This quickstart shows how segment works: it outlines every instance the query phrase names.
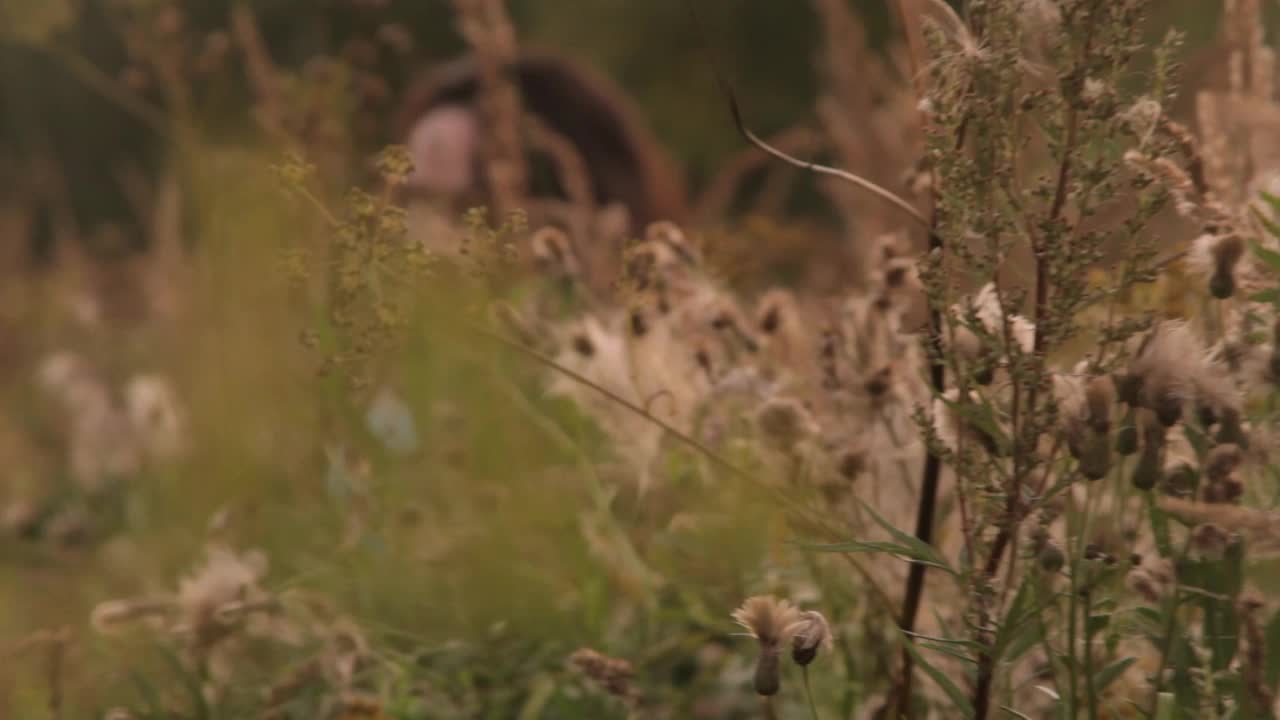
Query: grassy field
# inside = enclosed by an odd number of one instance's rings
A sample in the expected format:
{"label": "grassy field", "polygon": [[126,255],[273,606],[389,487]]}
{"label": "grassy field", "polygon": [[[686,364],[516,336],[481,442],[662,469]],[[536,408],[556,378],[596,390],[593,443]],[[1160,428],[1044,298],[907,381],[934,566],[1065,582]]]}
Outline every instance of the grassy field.
{"label": "grassy field", "polygon": [[[816,0],[802,18],[760,7],[732,32],[678,34],[666,70],[631,49],[672,19],[662,9],[614,37],[592,28],[623,22],[612,5],[562,17],[526,3],[482,0],[458,0],[437,13],[462,31],[421,33],[480,57],[474,187],[452,199],[421,198],[416,150],[369,140],[364,130],[394,108],[372,102],[384,74],[355,40],[337,48],[280,30],[277,6],[236,5],[221,26],[216,5],[140,1],[111,7],[102,31],[123,44],[121,68],[97,61],[91,16],[63,2],[0,7],[0,57],[49,63],[49,93],[19,104],[42,83],[5,63],[1,154],[19,170],[0,179],[0,718],[215,719],[981,718],[1275,718],[1280,669],[1275,388],[1280,382],[1280,152],[1274,151],[1274,55],[1261,34],[1271,11],[1241,1],[1220,12],[1141,0],[1045,0],[890,4],[858,17],[844,3]],[[611,70],[635,96],[688,175],[723,215],[646,225],[573,190],[578,159],[520,113],[502,68],[512,29],[535,44],[559,42]],[[840,180],[770,163],[734,133],[712,79],[689,69],[722,48],[744,96],[773,143],[854,172]],[[743,48],[811,36],[815,78],[778,92],[768,52],[737,63]],[[327,9],[390,48],[398,3],[354,2]],[[569,199],[526,191],[524,145],[541,137],[545,164]],[[88,220],[113,202],[130,206],[131,223]],[[113,110],[97,126],[76,91]],[[94,154],[61,131],[84,124]],[[735,16],[723,7],[707,14],[713,30]],[[296,67],[285,58],[315,45],[315,58]],[[726,116],[708,132],[702,110]],[[320,9],[298,27],[326,26]]]}

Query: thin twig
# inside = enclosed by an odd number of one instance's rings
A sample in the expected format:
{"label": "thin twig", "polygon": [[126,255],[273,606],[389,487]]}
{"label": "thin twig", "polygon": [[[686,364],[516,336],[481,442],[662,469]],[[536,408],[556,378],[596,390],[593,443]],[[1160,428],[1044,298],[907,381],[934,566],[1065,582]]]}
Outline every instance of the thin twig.
{"label": "thin twig", "polygon": [[841,179],[877,196],[901,210],[923,228],[932,231],[931,223],[922,213],[904,199],[874,182],[848,171],[800,159],[769,144],[746,126],[737,97],[705,39],[700,20],[693,2],[686,2],[686,6],[700,35],[704,37],[704,45],[708,50],[710,62],[718,84],[728,103],[736,129],[741,136],[756,147],[774,157],[804,170]]}

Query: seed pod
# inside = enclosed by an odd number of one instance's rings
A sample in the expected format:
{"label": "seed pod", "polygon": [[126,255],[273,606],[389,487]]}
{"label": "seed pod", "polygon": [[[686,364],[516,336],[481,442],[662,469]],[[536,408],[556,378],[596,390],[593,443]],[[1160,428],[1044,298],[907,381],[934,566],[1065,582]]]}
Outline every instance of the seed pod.
{"label": "seed pod", "polygon": [[1234,503],[1239,501],[1243,494],[1244,490],[1243,484],[1239,479],[1234,476],[1229,476],[1217,482],[1221,495],[1221,502],[1226,503]]}
{"label": "seed pod", "polygon": [[1182,414],[1182,399],[1173,393],[1166,392],[1159,395],[1153,399],[1153,408],[1160,423],[1167,428],[1177,424]]}
{"label": "seed pod", "polygon": [[1242,459],[1242,454],[1239,447],[1233,444],[1223,444],[1215,447],[1208,453],[1204,461],[1203,466],[1205,473],[1211,480],[1218,481],[1226,478],[1238,467]]}
{"label": "seed pod", "polygon": [[1208,405],[1199,405],[1196,410],[1198,420],[1202,428],[1209,428],[1218,421],[1218,413],[1214,408]]}
{"label": "seed pod", "polygon": [[1152,489],[1161,476],[1160,459],[1159,449],[1147,445],[1143,450],[1133,473],[1132,482],[1135,487],[1144,491]]}
{"label": "seed pod", "polygon": [[1212,296],[1218,299],[1226,299],[1231,297],[1235,291],[1235,282],[1231,272],[1223,272],[1219,271],[1214,273],[1211,278],[1209,284],[1209,290]]}
{"label": "seed pod", "polygon": [[1215,298],[1224,299],[1231,297],[1235,290],[1234,269],[1244,252],[1244,242],[1238,235],[1231,234],[1218,238],[1211,250],[1215,266],[1213,275],[1210,281],[1210,291]]}
{"label": "seed pod", "polygon": [[1107,476],[1111,463],[1109,438],[1107,434],[1090,430],[1086,432],[1086,436],[1078,462],[1079,470],[1087,479],[1097,481]]}
{"label": "seed pod", "polygon": [[1086,387],[1085,394],[1088,416],[1088,425],[1097,432],[1104,434],[1110,429],[1111,406],[1115,403],[1115,387],[1111,378],[1106,376],[1099,376],[1092,379]]}
{"label": "seed pod", "polygon": [[1117,432],[1115,446],[1116,452],[1123,456],[1129,456],[1137,452],[1138,446],[1138,431],[1133,418],[1133,414],[1131,411],[1123,421]]}
{"label": "seed pod", "polygon": [[1193,496],[1196,488],[1197,474],[1194,468],[1183,463],[1179,463],[1173,467],[1166,469],[1161,485],[1161,491],[1168,495],[1178,497],[1188,497]]}
{"label": "seed pod", "polygon": [[830,628],[824,616],[816,611],[805,611],[801,620],[796,625],[795,634],[792,641],[792,658],[794,662],[803,667],[808,665],[816,658],[819,648],[830,643],[831,633]]}
{"label": "seed pod", "polygon": [[763,650],[758,658],[754,676],[754,689],[760,696],[772,696],[778,693],[780,688],[779,655],[776,649]]}
{"label": "seed pod", "polygon": [[1119,400],[1132,407],[1138,405],[1143,384],[1143,378],[1139,375],[1128,373],[1114,375],[1114,380],[1117,396]]}
{"label": "seed pod", "polygon": [[1223,408],[1219,422],[1219,428],[1215,438],[1219,444],[1233,444],[1243,448],[1248,448],[1248,439],[1243,429],[1239,411],[1234,408]]}
{"label": "seed pod", "polygon": [[1042,571],[1052,574],[1058,572],[1065,565],[1065,557],[1064,553],[1057,543],[1052,540],[1048,540],[1040,550],[1037,556],[1037,561]]}

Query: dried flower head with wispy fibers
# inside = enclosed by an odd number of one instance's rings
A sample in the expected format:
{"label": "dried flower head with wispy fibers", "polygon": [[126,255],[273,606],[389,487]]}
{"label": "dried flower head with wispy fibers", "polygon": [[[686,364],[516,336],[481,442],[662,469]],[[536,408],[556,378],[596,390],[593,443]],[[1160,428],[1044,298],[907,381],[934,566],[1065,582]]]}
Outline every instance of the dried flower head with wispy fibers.
{"label": "dried flower head with wispy fibers", "polygon": [[742,605],[732,613],[733,619],[758,641],[760,651],[754,676],[754,688],[760,696],[774,696],[780,690],[780,676],[779,657],[784,646],[793,640],[797,631],[801,628],[802,613],[788,601],[771,596],[753,596],[745,600]]}
{"label": "dried flower head with wispy fibers", "polygon": [[639,703],[641,696],[639,689],[632,685],[635,673],[631,663],[627,660],[608,656],[593,649],[584,647],[574,651],[570,656],[569,661],[573,668],[579,672],[593,684],[607,695],[617,698],[629,706],[633,706]]}
{"label": "dried flower head with wispy fibers", "polygon": [[203,652],[230,633],[247,608],[258,609],[269,596],[258,586],[267,571],[267,560],[265,554],[255,551],[239,554],[226,547],[214,546],[208,549],[206,563],[196,572],[180,581],[176,599],[178,616],[174,631],[189,638],[195,651]]}
{"label": "dried flower head with wispy fibers", "polygon": [[176,609],[176,602],[170,598],[137,598],[134,599],[111,600],[100,603],[93,608],[90,618],[91,625],[97,632],[106,634],[118,631],[122,626],[140,621],[167,616]]}
{"label": "dried flower head with wispy fibers", "polygon": [[1237,291],[1236,268],[1244,254],[1245,246],[1244,239],[1237,234],[1203,233],[1192,243],[1186,259],[1187,269],[1194,275],[1207,281],[1210,293],[1219,300],[1231,297]]}
{"label": "dried flower head with wispy fibers", "polygon": [[789,450],[804,440],[817,434],[818,428],[810,412],[797,400],[790,398],[778,398],[766,402],[756,413],[756,423],[761,433],[771,444],[780,449]]}
{"label": "dried flower head with wispy fibers", "polygon": [[800,612],[800,618],[796,621],[792,642],[792,658],[798,665],[807,666],[816,658],[819,649],[830,650],[833,644],[832,631],[825,617],[819,611],[808,610]]}
{"label": "dried flower head with wispy fibers", "polygon": [[1161,498],[1159,502],[1162,509],[1189,522],[1198,524],[1193,533],[1193,541],[1196,547],[1218,547],[1226,544],[1228,534],[1239,533],[1248,540],[1250,555],[1273,556],[1280,552],[1280,513],[1225,504],[1200,502],[1176,498]]}

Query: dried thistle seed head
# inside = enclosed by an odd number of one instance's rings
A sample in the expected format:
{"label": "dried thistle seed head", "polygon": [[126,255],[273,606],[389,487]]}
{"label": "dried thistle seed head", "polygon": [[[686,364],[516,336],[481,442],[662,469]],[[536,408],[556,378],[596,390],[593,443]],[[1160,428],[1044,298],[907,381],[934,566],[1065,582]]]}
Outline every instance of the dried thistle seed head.
{"label": "dried thistle seed head", "polygon": [[1091,379],[1085,387],[1085,397],[1087,409],[1087,420],[1091,428],[1100,433],[1106,433],[1110,427],[1111,409],[1116,399],[1115,384],[1109,376],[1098,376]]}
{"label": "dried thistle seed head", "polygon": [[1131,591],[1141,596],[1149,603],[1157,603],[1162,595],[1162,589],[1145,569],[1139,567],[1131,570],[1126,574],[1125,584]]}
{"label": "dried thistle seed head", "polygon": [[574,351],[585,358],[589,358],[595,355],[596,350],[593,342],[586,334],[575,334],[572,339],[571,344]]}
{"label": "dried thistle seed head", "polygon": [[1180,421],[1182,414],[1183,401],[1181,397],[1172,391],[1155,392],[1150,399],[1150,407],[1154,410],[1159,421],[1166,427],[1171,427]]}
{"label": "dried thistle seed head", "polygon": [[1065,563],[1065,555],[1063,551],[1056,541],[1048,539],[1040,549],[1037,554],[1037,562],[1042,571],[1051,574],[1056,573],[1061,570]]}
{"label": "dried thistle seed head", "polygon": [[802,613],[787,600],[765,595],[748,597],[740,607],[732,612],[731,617],[764,647],[776,648],[791,640],[798,627],[797,622],[802,619]]}
{"label": "dried thistle seed head", "polygon": [[1189,497],[1194,494],[1197,477],[1194,467],[1184,463],[1179,463],[1172,466],[1166,463],[1164,474],[1160,487],[1162,493],[1176,497]]}
{"label": "dried thistle seed head", "polygon": [[633,337],[641,338],[647,335],[649,331],[649,325],[641,308],[633,308],[629,314],[629,326]]}
{"label": "dried thistle seed head", "polygon": [[873,248],[871,260],[877,263],[885,263],[904,254],[902,248],[902,240],[897,234],[891,233],[886,233],[877,237],[873,243]]}
{"label": "dried thistle seed head", "polygon": [[634,671],[630,662],[626,660],[607,656],[593,649],[584,647],[573,652],[569,659],[570,664],[604,692],[620,699],[631,701],[637,698],[638,693],[631,683],[634,676]]}
{"label": "dried thistle seed head", "polygon": [[645,241],[662,244],[669,248],[684,261],[692,265],[697,265],[699,261],[699,253],[684,233],[676,224],[669,221],[655,221],[648,226],[645,231]]}
{"label": "dried thistle seed head", "polygon": [[1213,483],[1211,487],[1215,487],[1219,498],[1219,502],[1226,504],[1237,503],[1243,495],[1244,491],[1244,486],[1242,481],[1238,478],[1234,476],[1228,476]]}
{"label": "dried thistle seed head", "polygon": [[890,390],[892,386],[893,376],[893,368],[891,364],[887,364],[879,369],[871,373],[866,379],[863,384],[863,389],[869,396],[875,400],[883,398]]}
{"label": "dried thistle seed head", "polygon": [[1132,483],[1136,489],[1146,491],[1152,489],[1161,478],[1161,470],[1160,451],[1158,447],[1144,446],[1132,475]]}
{"label": "dried thistle seed head", "polygon": [[1232,277],[1236,265],[1243,255],[1244,251],[1244,240],[1236,234],[1229,234],[1218,238],[1212,249],[1212,254],[1216,273]]}
{"label": "dried thistle seed head", "polygon": [[709,320],[710,327],[741,346],[749,352],[757,352],[760,344],[746,330],[740,314],[735,306],[729,303],[725,303],[711,313]]}
{"label": "dried thistle seed head", "polygon": [[766,402],[757,412],[756,423],[761,433],[779,448],[788,449],[817,432],[816,424],[810,413],[799,401],[789,398],[778,398]]}
{"label": "dried thistle seed head", "polygon": [[1113,378],[1118,398],[1126,404],[1132,407],[1139,404],[1143,382],[1143,377],[1130,373],[1118,373]]}
{"label": "dried thistle seed head", "polygon": [[1172,565],[1168,560],[1161,558],[1156,558],[1156,560],[1145,565],[1135,564],[1126,577],[1126,585],[1149,602],[1156,603],[1169,592],[1175,582],[1175,575]]}
{"label": "dried thistle seed head", "polygon": [[1115,448],[1118,454],[1127,457],[1137,452],[1139,444],[1139,434],[1133,411],[1130,410],[1121,423],[1116,435]]}
{"label": "dried thistle seed head", "polygon": [[773,335],[790,324],[798,324],[799,314],[799,308],[795,296],[788,290],[780,288],[774,288],[763,294],[756,303],[754,314],[754,325],[758,330],[766,335]]}
{"label": "dried thistle seed head", "polygon": [[867,456],[865,450],[861,449],[847,449],[840,453],[837,465],[838,473],[847,480],[853,480],[866,469]]}
{"label": "dried thistle seed head", "polygon": [[1233,444],[1246,450],[1249,446],[1248,436],[1243,425],[1243,421],[1240,411],[1233,407],[1221,409],[1217,432],[1214,439],[1220,444]]}
{"label": "dried thistle seed head", "polygon": [[792,660],[802,666],[806,666],[814,660],[820,647],[830,649],[832,642],[832,635],[831,630],[824,616],[819,612],[810,610],[801,612],[799,620],[795,622],[792,638]]}
{"label": "dried thistle seed head", "polygon": [[781,322],[780,312],[777,307],[771,306],[764,309],[759,319],[758,324],[759,329],[765,334],[770,335],[776,332]]}
{"label": "dried thistle seed head", "polygon": [[1207,477],[1211,480],[1217,481],[1226,478],[1238,468],[1243,458],[1243,455],[1240,448],[1233,444],[1223,444],[1215,447],[1207,454],[1204,463],[1204,470]]}
{"label": "dried thistle seed head", "polygon": [[580,266],[568,235],[561,229],[549,226],[537,230],[530,238],[530,251],[536,267],[540,270],[557,277],[574,278],[580,276]]}
{"label": "dried thistle seed head", "polygon": [[1221,299],[1227,299],[1234,295],[1236,287],[1235,279],[1233,273],[1218,270],[1214,272],[1211,277],[1208,285],[1210,293],[1214,298]]}
{"label": "dried thistle seed head", "polygon": [[1187,255],[1186,266],[1189,272],[1196,277],[1208,278],[1210,293],[1221,300],[1232,296],[1235,290],[1235,268],[1244,251],[1243,238],[1233,233],[1223,234],[1218,227],[1210,227],[1193,242]]}
{"label": "dried thistle seed head", "polygon": [[1079,450],[1078,463],[1079,470],[1085,478],[1096,481],[1106,477],[1109,472],[1111,464],[1110,451],[1110,440],[1107,434],[1090,429],[1085,431],[1083,442]]}
{"label": "dried thistle seed head", "polygon": [[1208,559],[1218,560],[1224,556],[1226,548],[1232,540],[1230,533],[1219,525],[1211,523],[1203,523],[1192,529],[1191,536],[1191,546],[1199,555]]}
{"label": "dried thistle seed head", "polygon": [[757,693],[763,696],[775,695],[780,688],[779,660],[781,647],[792,640],[795,632],[799,629],[800,611],[787,601],[770,596],[752,596],[731,614],[734,620],[743,627],[759,642],[760,650],[754,676],[754,686]]}
{"label": "dried thistle seed head", "polygon": [[886,260],[880,272],[880,284],[887,294],[894,294],[908,291],[921,287],[914,261],[905,257],[896,257]]}
{"label": "dried thistle seed head", "polygon": [[1157,451],[1164,446],[1167,435],[1167,428],[1161,420],[1155,411],[1145,408],[1141,408],[1136,411],[1135,416],[1142,439],[1143,450],[1150,448]]}

